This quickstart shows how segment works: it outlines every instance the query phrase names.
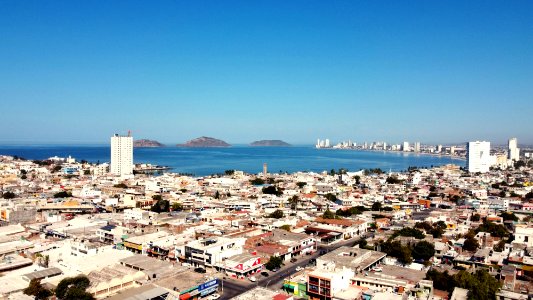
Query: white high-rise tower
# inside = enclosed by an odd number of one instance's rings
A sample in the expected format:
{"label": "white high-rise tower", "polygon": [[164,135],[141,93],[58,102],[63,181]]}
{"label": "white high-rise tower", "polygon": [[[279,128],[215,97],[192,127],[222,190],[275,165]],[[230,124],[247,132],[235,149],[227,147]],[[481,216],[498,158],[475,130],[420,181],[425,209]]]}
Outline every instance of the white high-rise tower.
{"label": "white high-rise tower", "polygon": [[490,163],[491,165],[490,158],[490,142],[482,141],[483,142],[477,141],[473,142],[467,142],[467,162],[466,166],[469,172],[476,172],[485,173],[489,171]]}
{"label": "white high-rise tower", "polygon": [[518,147],[517,140],[516,138],[510,138],[508,142],[508,159],[513,161],[517,161],[519,160],[519,156],[520,150]]}
{"label": "white high-rise tower", "polygon": [[111,174],[122,176],[123,175],[133,175],[133,139],[128,133],[128,136],[120,136],[117,134],[111,137]]}

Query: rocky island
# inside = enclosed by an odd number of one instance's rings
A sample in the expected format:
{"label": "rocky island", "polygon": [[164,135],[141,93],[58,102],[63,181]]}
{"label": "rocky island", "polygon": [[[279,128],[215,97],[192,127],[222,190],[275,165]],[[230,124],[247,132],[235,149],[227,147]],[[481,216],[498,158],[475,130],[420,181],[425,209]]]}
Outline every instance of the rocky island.
{"label": "rocky island", "polygon": [[179,144],[176,146],[181,147],[230,147],[231,145],[221,140],[209,137],[202,136],[202,137],[187,141],[185,144]]}
{"label": "rocky island", "polygon": [[291,145],[281,140],[262,140],[258,141],[255,141],[250,144],[250,146],[259,146],[280,147],[284,147],[291,146]]}
{"label": "rocky island", "polygon": [[133,143],[133,147],[164,147],[164,145],[159,142],[154,140],[145,139],[141,139],[139,140],[135,140]]}

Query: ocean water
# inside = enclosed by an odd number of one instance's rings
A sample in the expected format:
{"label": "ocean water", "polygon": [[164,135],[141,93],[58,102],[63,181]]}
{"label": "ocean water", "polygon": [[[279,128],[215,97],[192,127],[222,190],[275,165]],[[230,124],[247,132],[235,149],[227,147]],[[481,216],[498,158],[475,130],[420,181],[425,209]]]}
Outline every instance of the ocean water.
{"label": "ocean water", "polygon": [[[251,173],[262,173],[263,163],[267,163],[269,172],[283,172],[309,171],[320,172],[326,170],[344,168],[350,171],[356,171],[367,168],[380,168],[384,170],[400,171],[405,170],[410,166],[425,167],[435,166],[453,163],[460,166],[465,166],[464,160],[450,157],[410,153],[329,149],[317,149],[312,146],[270,147],[235,146],[227,148],[185,148],[173,147],[151,148],[134,148],[134,163],[148,163],[170,167],[172,172],[187,173],[202,176],[223,172],[230,169],[240,170]],[[45,159],[53,156],[66,157],[70,155],[78,160],[86,160],[92,162],[110,162],[110,146],[66,145],[0,145],[0,155],[15,155],[28,159]]]}

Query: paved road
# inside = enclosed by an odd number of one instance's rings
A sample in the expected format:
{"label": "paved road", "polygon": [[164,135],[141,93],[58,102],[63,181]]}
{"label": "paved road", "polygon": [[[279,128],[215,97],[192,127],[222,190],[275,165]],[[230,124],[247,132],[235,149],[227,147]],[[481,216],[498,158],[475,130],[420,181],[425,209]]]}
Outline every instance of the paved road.
{"label": "paved road", "polygon": [[268,272],[270,276],[266,277],[259,275],[256,276],[257,280],[256,282],[251,282],[247,279],[243,280],[231,278],[223,279],[223,289],[220,300],[228,300],[249,290],[256,286],[260,286],[268,288],[272,290],[281,290],[285,278],[290,276],[296,273],[296,267],[306,267],[311,259],[315,259],[321,255],[320,253],[324,251],[328,252],[336,249],[342,246],[353,246],[359,239],[358,237],[330,245],[318,245],[318,251],[310,255],[299,256],[297,262],[294,263],[286,262],[278,272]]}

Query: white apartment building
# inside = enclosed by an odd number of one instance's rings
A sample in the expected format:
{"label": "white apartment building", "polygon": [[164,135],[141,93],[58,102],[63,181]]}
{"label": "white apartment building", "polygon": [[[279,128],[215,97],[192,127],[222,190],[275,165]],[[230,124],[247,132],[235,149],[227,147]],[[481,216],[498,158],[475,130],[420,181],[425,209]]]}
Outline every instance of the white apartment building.
{"label": "white apartment building", "polygon": [[405,141],[404,141],[402,145],[402,151],[410,151],[410,147],[409,142]]}
{"label": "white apartment building", "polygon": [[121,176],[126,175],[133,175],[133,138],[130,136],[120,136],[116,134],[111,137],[111,172],[112,174]]}
{"label": "white apartment building", "polygon": [[242,254],[246,238],[211,237],[206,239],[191,241],[185,245],[185,256],[188,262],[196,266],[209,266],[211,267],[234,255]]}
{"label": "white apartment building", "polygon": [[415,142],[414,145],[414,151],[416,152],[420,152],[421,147],[420,146],[420,142]]}
{"label": "white apartment building", "polygon": [[469,172],[476,172],[485,173],[489,171],[491,161],[490,154],[490,142],[482,141],[477,141],[473,142],[467,142],[467,162],[466,166]]}
{"label": "white apartment building", "polygon": [[519,160],[519,156],[520,150],[518,147],[517,139],[515,138],[511,138],[508,142],[508,159],[513,161],[517,161]]}

